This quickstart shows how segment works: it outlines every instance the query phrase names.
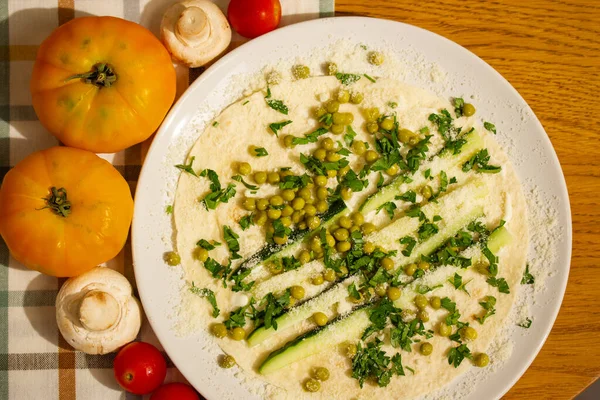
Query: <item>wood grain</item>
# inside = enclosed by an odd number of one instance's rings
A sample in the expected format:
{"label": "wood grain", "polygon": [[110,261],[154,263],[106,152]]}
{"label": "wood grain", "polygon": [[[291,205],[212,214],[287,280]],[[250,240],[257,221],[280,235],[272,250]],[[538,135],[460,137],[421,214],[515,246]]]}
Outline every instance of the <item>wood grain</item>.
{"label": "wood grain", "polygon": [[600,91],[600,2],[596,0],[515,0],[511,1],[409,0],[336,0],[336,15],[360,15],[397,20],[424,28],[450,39],[472,51],[500,72],[520,93],[532,108],[544,126],[555,148],[564,171],[570,196],[573,221],[573,253],[568,287],[560,313],[549,338],[531,367],[507,395],[505,399],[568,399],[574,397],[600,376],[600,218],[600,112],[597,104]]}

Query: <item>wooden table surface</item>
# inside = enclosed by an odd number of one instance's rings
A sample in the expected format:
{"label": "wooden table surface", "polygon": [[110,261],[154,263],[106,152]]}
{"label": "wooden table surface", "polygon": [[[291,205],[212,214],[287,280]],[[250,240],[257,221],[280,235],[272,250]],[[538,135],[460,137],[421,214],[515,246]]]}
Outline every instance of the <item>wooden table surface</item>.
{"label": "wooden table surface", "polygon": [[439,34],[465,47],[487,62],[505,77],[520,93],[532,108],[548,133],[560,160],[568,184],[573,220],[573,253],[569,281],[563,304],[551,334],[534,363],[507,395],[506,399],[565,399],[574,397],[600,376],[600,181],[600,107],[597,100],[600,95],[600,0],[496,0],[492,1],[436,0],[336,0],[336,15],[362,15],[396,20],[421,27]]}

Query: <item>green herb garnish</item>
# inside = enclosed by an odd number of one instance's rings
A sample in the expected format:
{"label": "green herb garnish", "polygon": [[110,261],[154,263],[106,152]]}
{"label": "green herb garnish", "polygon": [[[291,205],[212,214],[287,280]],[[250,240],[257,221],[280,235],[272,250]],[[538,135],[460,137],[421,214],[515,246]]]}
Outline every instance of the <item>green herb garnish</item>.
{"label": "green herb garnish", "polygon": [[191,156],[190,159],[189,164],[179,164],[175,165],[175,167],[188,173],[192,175],[197,177],[198,176],[194,170],[193,171],[192,165],[195,159],[195,156]]}
{"label": "green herb garnish", "polygon": [[214,318],[218,317],[220,313],[220,309],[218,308],[216,298],[214,293],[212,290],[205,288],[200,288],[194,285],[194,283],[192,280],[192,285],[189,289],[191,293],[198,295],[207,299],[211,305],[213,309],[212,315]]}
{"label": "green herb garnish", "polygon": [[277,136],[278,136],[279,129],[280,130],[287,125],[291,124],[293,122],[290,120],[286,120],[288,121],[277,122],[279,123],[273,123],[269,124],[269,127],[272,132]]}
{"label": "green herb garnish", "polygon": [[485,296],[484,300],[480,302],[479,303],[485,311],[484,315],[478,316],[476,318],[479,323],[483,325],[486,319],[495,314],[496,310],[495,311],[496,298],[492,296]]}
{"label": "green herb garnish", "polygon": [[521,282],[521,284],[534,284],[535,280],[535,278],[529,271],[529,264],[526,264],[526,268],[523,276]]}
{"label": "green herb garnish", "polygon": [[365,78],[366,78],[373,83],[377,82],[375,81],[377,80],[371,77],[367,74],[363,74]]}
{"label": "green herb garnish", "polygon": [[308,134],[305,134],[303,138],[298,137],[294,137],[292,140],[292,144],[297,145],[304,145],[310,143],[315,143],[318,141],[318,137],[322,135],[327,133],[329,131],[326,129],[321,127],[316,130],[315,131]]}
{"label": "green herb garnish", "polygon": [[527,318],[525,322],[518,324],[518,326],[526,329],[530,328],[531,324],[532,324],[532,320],[529,318]]}
{"label": "green herb garnish", "polygon": [[484,128],[489,131],[493,133],[493,134],[497,134],[495,125],[489,122],[484,122]]}
{"label": "green herb garnish", "polygon": [[360,75],[354,74],[345,73],[341,73],[337,72],[335,76],[344,85],[349,85],[361,79]]}
{"label": "green herb garnish", "polygon": [[502,293],[508,294],[510,293],[509,286],[505,279],[501,278],[490,277],[485,281],[489,284],[494,287],[497,287],[499,292]]}

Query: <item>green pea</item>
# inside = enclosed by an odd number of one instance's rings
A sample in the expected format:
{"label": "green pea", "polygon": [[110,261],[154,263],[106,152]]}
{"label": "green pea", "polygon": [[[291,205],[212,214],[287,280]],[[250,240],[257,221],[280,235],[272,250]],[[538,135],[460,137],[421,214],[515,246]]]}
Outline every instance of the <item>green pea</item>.
{"label": "green pea", "polygon": [[393,119],[389,118],[386,118],[380,123],[380,127],[385,130],[389,131],[393,129],[394,125],[394,123]]}
{"label": "green pea", "polygon": [[285,227],[290,227],[292,225],[292,221],[290,217],[283,217],[283,215],[280,219],[281,224]]}
{"label": "green pea", "polygon": [[350,100],[350,94],[348,90],[344,90],[342,89],[338,91],[337,96],[337,100],[341,103],[348,103]]}
{"label": "green pea", "polygon": [[327,152],[326,150],[322,148],[318,148],[313,152],[313,156],[317,159],[321,161],[324,161],[327,154]]}
{"label": "green pea", "polygon": [[429,301],[431,307],[436,310],[441,308],[441,301],[440,297],[436,296],[432,296]]}
{"label": "green pea", "polygon": [[267,268],[271,274],[276,275],[277,275],[283,272],[283,264],[274,262],[272,263],[267,264]]}
{"label": "green pea", "polygon": [[427,356],[431,355],[433,351],[433,347],[431,343],[427,342],[425,342],[420,345],[420,353],[425,356]]}
{"label": "green pea", "polygon": [[283,202],[284,200],[281,196],[277,195],[273,195],[269,200],[270,205],[275,206],[279,206],[283,205]]}
{"label": "green pea", "polygon": [[452,332],[452,328],[444,322],[443,321],[439,324],[438,328],[438,332],[440,335],[441,336],[446,337],[450,336]]}
{"label": "green pea", "polygon": [[477,339],[478,335],[476,330],[473,328],[469,326],[470,327],[466,327],[462,328],[460,333],[464,340],[471,341]]}
{"label": "green pea", "polygon": [[208,250],[200,247],[198,247],[195,253],[195,256],[199,261],[204,262],[208,259],[209,255],[209,254]]}
{"label": "green pea", "polygon": [[474,358],[474,363],[477,367],[481,367],[482,368],[488,365],[490,360],[489,361],[489,356],[485,353],[478,353]]}
{"label": "green pea", "polygon": [[266,224],[267,220],[267,215],[266,211],[259,211],[254,214],[254,223],[259,226],[262,226]]}
{"label": "green pea", "polygon": [[463,107],[463,115],[467,117],[469,117],[475,114],[476,110],[474,106],[470,103],[465,103]]}
{"label": "green pea", "polygon": [[254,177],[254,181],[258,184],[264,184],[267,180],[267,173],[262,171],[258,172],[255,172],[253,176]]}
{"label": "green pea", "polygon": [[385,257],[381,259],[380,263],[383,268],[388,271],[392,270],[394,268],[394,264],[392,259],[388,257]]}
{"label": "green pea", "polygon": [[222,357],[219,362],[220,367],[226,369],[231,368],[236,365],[236,361],[235,361],[234,357],[233,357],[229,355],[226,355]]}
{"label": "green pea", "polygon": [[254,198],[245,198],[243,205],[244,209],[250,211],[254,211],[256,208],[256,199]]}
{"label": "green pea", "polygon": [[273,236],[273,240],[276,244],[281,245],[283,245],[287,243],[289,238],[288,237],[287,235],[286,235],[282,237],[278,236]]}
{"label": "green pea", "polygon": [[334,237],[331,234],[327,233],[326,236],[326,242],[329,247],[333,247],[335,245],[336,241]]}
{"label": "green pea", "polygon": [[227,334],[227,330],[226,326],[222,323],[216,323],[211,326],[211,331],[214,336],[218,338],[222,338],[226,336]]}
{"label": "green pea", "polygon": [[290,290],[290,293],[292,297],[298,300],[304,298],[305,294],[305,289],[301,286],[292,286]]}
{"label": "green pea", "polygon": [[383,64],[384,60],[384,57],[382,53],[377,51],[373,51],[368,53],[368,60],[370,64],[379,66],[379,65]]}
{"label": "green pea", "polygon": [[363,113],[367,122],[376,122],[380,116],[380,112],[378,108],[374,107],[372,108],[367,108],[363,110]]}
{"label": "green pea", "polygon": [[295,65],[292,69],[292,73],[295,79],[305,79],[309,77],[310,75],[310,69],[308,66],[304,65]]}
{"label": "green pea", "polygon": [[376,151],[372,150],[368,150],[364,155],[365,161],[368,163],[372,163],[376,161],[379,157],[378,153]]}
{"label": "green pea", "polygon": [[326,138],[322,140],[320,144],[320,147],[326,150],[333,150],[333,149],[335,145],[334,141],[330,138]]}
{"label": "green pea", "polygon": [[359,104],[363,101],[364,97],[364,96],[362,93],[358,92],[353,92],[351,95],[350,99],[351,103],[355,104]]}
{"label": "green pea", "polygon": [[235,327],[237,328],[232,329],[230,333],[233,340],[240,341],[244,339],[246,335],[246,333],[244,329],[240,327]]}
{"label": "green pea", "polygon": [[304,387],[307,392],[317,392],[320,390],[321,386],[320,382],[318,380],[314,379],[310,378],[312,379],[307,379],[304,384]]}
{"label": "green pea", "polygon": [[342,114],[342,120],[344,125],[351,125],[354,121],[354,116],[352,113],[348,112]]}
{"label": "green pea", "polygon": [[393,164],[390,168],[386,169],[385,171],[387,175],[394,176],[398,174],[399,170],[399,168],[397,164]]}
{"label": "green pea", "polygon": [[414,133],[411,131],[407,129],[401,129],[398,134],[400,142],[404,143],[405,144],[409,143],[410,139],[414,136]]}
{"label": "green pea", "polygon": [[365,142],[355,140],[352,144],[352,152],[358,156],[362,156],[366,151],[366,147]]}
{"label": "green pea", "polygon": [[314,276],[311,281],[313,285],[320,285],[324,283],[324,278],[322,274],[321,274]]}
{"label": "green pea", "polygon": [[299,260],[301,264],[305,264],[311,261],[311,256],[309,251],[305,250],[303,250],[299,255],[298,260]]}
{"label": "green pea", "polygon": [[328,113],[324,107],[318,107],[314,109],[313,113],[315,117],[315,118],[319,119]]}
{"label": "green pea", "polygon": [[400,298],[401,296],[401,291],[399,288],[395,287],[389,287],[387,290],[387,294],[388,298],[392,301],[394,301]]}
{"label": "green pea", "polygon": [[280,218],[281,216],[281,210],[275,209],[269,209],[267,212],[267,217],[272,220],[276,220]]}
{"label": "green pea", "polygon": [[340,160],[341,159],[341,155],[332,151],[328,151],[327,153],[326,160],[329,162],[336,162]]}
{"label": "green pea", "polygon": [[357,348],[356,344],[352,343],[350,343],[346,345],[345,350],[346,356],[349,358],[353,358],[356,356],[357,352]]}
{"label": "green pea", "polygon": [[344,131],[344,125],[337,124],[333,124],[330,129],[333,134],[338,135],[343,133]]}
{"label": "green pea", "polygon": [[415,273],[417,269],[417,265],[413,263],[405,266],[404,269],[405,274],[409,276],[413,276]]}
{"label": "green pea", "polygon": [[328,191],[327,189],[323,187],[319,187],[316,192],[316,195],[317,199],[322,200],[327,200],[328,196]]}
{"label": "green pea", "polygon": [[319,312],[317,312],[313,314],[313,319],[315,323],[319,326],[323,326],[327,324],[328,320],[328,318],[325,313]]}
{"label": "green pea", "polygon": [[271,172],[267,174],[267,179],[270,184],[276,184],[280,182],[280,176],[278,172]]}
{"label": "green pea", "polygon": [[243,162],[238,165],[238,172],[242,175],[249,175],[252,171],[252,169],[249,163],[245,162]]}
{"label": "green pea", "polygon": [[428,322],[430,318],[428,312],[424,310],[420,310],[417,314],[417,319],[421,320],[423,322]]}
{"label": "green pea", "polygon": [[338,67],[336,63],[332,62],[328,62],[326,65],[326,71],[327,75],[333,76],[334,75],[338,72]]}
{"label": "green pea", "polygon": [[336,276],[339,277],[343,277],[347,275],[348,274],[348,270],[347,267],[342,265],[339,268],[340,271],[336,273]]}
{"label": "green pea", "polygon": [[338,228],[333,234],[334,238],[338,241],[344,241],[348,239],[349,238],[349,234],[348,230],[343,228]]}
{"label": "green pea", "polygon": [[164,258],[165,261],[168,265],[173,266],[179,265],[181,261],[181,259],[178,253],[173,251],[172,251],[165,253]]}
{"label": "green pea", "polygon": [[425,199],[429,199],[432,197],[433,193],[432,189],[428,184],[421,189],[421,194]]}
{"label": "green pea", "polygon": [[361,229],[364,235],[368,235],[374,232],[376,229],[375,225],[371,223],[364,223],[361,227]]}
{"label": "green pea", "polygon": [[328,282],[332,282],[336,280],[336,276],[335,271],[331,269],[327,269],[324,274],[324,279],[328,281]]}
{"label": "green pea", "polygon": [[428,304],[428,300],[427,299],[424,295],[420,294],[419,294],[415,296],[414,302],[415,304],[418,309],[422,310],[426,308]]}
{"label": "green pea", "polygon": [[323,367],[319,367],[314,370],[314,376],[317,380],[321,381],[325,381],[329,379],[330,375],[330,373],[328,369]]}
{"label": "green pea", "polygon": [[379,129],[379,125],[377,122],[373,121],[369,122],[367,122],[366,126],[366,130],[370,133],[372,134],[376,133]]}
{"label": "green pea", "polygon": [[351,249],[351,245],[350,243],[346,241],[341,241],[343,242],[338,242],[336,245],[336,250],[341,253],[343,253],[348,251]]}
{"label": "green pea", "polygon": [[318,213],[322,213],[326,212],[328,208],[328,204],[326,201],[322,200],[316,202],[315,206]]}
{"label": "green pea", "polygon": [[339,225],[343,228],[350,229],[352,225],[352,220],[350,217],[346,216],[341,216],[338,221]]}
{"label": "green pea", "polygon": [[320,218],[316,216],[311,216],[306,219],[306,223],[308,227],[310,230],[314,230],[318,228],[320,226],[321,222]]}
{"label": "green pea", "polygon": [[371,254],[375,249],[375,245],[371,242],[366,242],[363,246],[363,251],[367,254]]}
{"label": "green pea", "polygon": [[377,284],[379,285],[375,286],[375,292],[377,295],[381,297],[385,296],[387,292],[385,284]]}
{"label": "green pea", "polygon": [[266,210],[269,204],[269,201],[266,199],[258,199],[256,202],[256,208],[261,211],[262,211]]}
{"label": "green pea", "polygon": [[286,135],[283,139],[284,145],[285,147],[290,148],[294,147],[293,141],[294,137],[293,135]]}
{"label": "green pea", "polygon": [[335,113],[339,111],[340,104],[338,101],[334,100],[329,100],[325,105],[325,107],[328,113]]}
{"label": "green pea", "polygon": [[426,271],[430,269],[430,263],[426,261],[420,261],[417,266],[418,266],[418,270],[419,269]]}
{"label": "green pea", "polygon": [[353,224],[359,226],[363,224],[364,222],[364,217],[360,212],[356,212],[352,214],[351,217]]}

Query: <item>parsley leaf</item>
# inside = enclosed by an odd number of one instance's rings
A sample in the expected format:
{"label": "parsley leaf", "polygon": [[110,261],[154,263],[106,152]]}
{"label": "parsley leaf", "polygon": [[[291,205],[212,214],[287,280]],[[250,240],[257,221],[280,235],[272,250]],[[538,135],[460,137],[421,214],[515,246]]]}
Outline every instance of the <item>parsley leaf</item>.
{"label": "parsley leaf", "polygon": [[366,188],[368,184],[368,179],[361,180],[351,168],[344,176],[341,181],[341,185],[349,188],[354,192],[359,192]]}
{"label": "parsley leaf", "polygon": [[306,174],[300,175],[302,176],[288,175],[286,176],[280,181],[279,186],[280,189],[287,189],[304,188],[310,181],[310,177]]}
{"label": "parsley leaf", "polygon": [[229,250],[232,254],[232,259],[238,259],[242,257],[238,253],[240,249],[240,246],[238,241],[239,237],[229,226],[225,225],[223,227],[224,234],[224,238]]}
{"label": "parsley leaf", "polygon": [[244,231],[254,224],[253,218],[252,214],[250,214],[245,216],[240,219],[239,224],[243,231]]}
{"label": "parsley leaf", "polygon": [[399,105],[395,102],[391,101],[390,100],[387,104],[390,108],[394,109]]}
{"label": "parsley leaf", "polygon": [[484,308],[485,312],[483,315],[479,316],[476,317],[479,323],[483,325],[486,319],[495,314],[496,310],[495,311],[496,298],[492,296],[485,296],[484,300],[478,303]]}
{"label": "parsley leaf", "polygon": [[244,181],[243,177],[240,175],[236,175],[231,178],[234,180],[240,182],[248,189],[251,190],[258,190],[259,188],[258,186],[252,185]]}
{"label": "parsley leaf", "polygon": [[470,293],[466,290],[466,286],[470,281],[470,280],[466,282],[463,283],[462,276],[457,273],[455,273],[453,277],[448,279],[448,283],[449,282],[453,285],[455,289],[464,291],[464,292],[468,294]]}
{"label": "parsley leaf", "polygon": [[175,167],[192,175],[197,177],[198,176],[194,170],[193,170],[192,166],[195,159],[195,155],[190,158],[189,164],[179,164],[175,165]]}
{"label": "parsley leaf", "polygon": [[465,343],[451,349],[448,354],[448,363],[456,368],[460,366],[465,357],[471,359],[472,357],[470,350]]}
{"label": "parsley leaf", "polygon": [[526,264],[526,268],[523,276],[521,282],[521,284],[532,284],[535,282],[535,278],[529,271],[529,264]]}
{"label": "parsley leaf", "polygon": [[201,239],[195,244],[209,251],[215,249],[216,246],[220,246],[222,244],[221,243],[214,241],[211,243],[205,240],[205,239]]}
{"label": "parsley leaf", "polygon": [[497,287],[499,292],[502,293],[508,294],[510,293],[509,286],[505,279],[501,278],[489,277],[486,282],[492,286]]}
{"label": "parsley leaf", "polygon": [[268,155],[268,153],[266,149],[262,147],[258,148],[254,148],[254,152],[256,157],[264,157]]}
{"label": "parsley leaf", "polygon": [[410,190],[401,195],[395,196],[396,201],[397,200],[401,200],[413,203],[417,202],[416,201],[416,193],[413,191]]}
{"label": "parsley leaf", "polygon": [[396,204],[390,201],[390,202],[383,203],[382,205],[377,208],[377,213],[383,209],[386,211],[391,221],[394,217],[394,213],[397,208]]}
{"label": "parsley leaf", "polygon": [[373,83],[377,82],[375,81],[377,80],[373,78],[367,74],[363,74],[363,76]]}
{"label": "parsley leaf", "polygon": [[308,134],[305,134],[303,138],[298,137],[294,137],[291,142],[295,145],[304,145],[310,143],[315,143],[318,141],[318,137],[322,135],[327,133],[329,131],[326,129],[321,127],[316,130],[315,131]]}
{"label": "parsley leaf", "polygon": [[226,189],[214,190],[203,198],[200,202],[204,205],[206,209],[216,209],[219,203],[228,203],[229,199],[235,196],[236,192],[235,185],[233,184],[229,184]]}
{"label": "parsley leaf", "polygon": [[440,134],[445,141],[450,140],[450,135],[454,130],[453,124],[453,120],[449,112],[445,108],[438,114],[429,114],[428,120],[432,122],[437,125],[437,129]]}
{"label": "parsley leaf", "polygon": [[347,287],[350,296],[355,299],[358,300],[362,297],[356,288],[356,287],[354,282]]}
{"label": "parsley leaf", "polygon": [[288,121],[284,121],[276,123],[272,123],[268,126],[271,131],[277,136],[278,136],[279,129],[280,130],[287,125],[291,124],[293,122],[290,120],[286,120]]}
{"label": "parsley leaf", "polygon": [[532,324],[532,320],[529,318],[527,318],[525,322],[518,324],[518,326],[526,329],[530,328],[531,324]]}
{"label": "parsley leaf", "polygon": [[377,188],[381,188],[384,184],[384,180],[383,176],[381,172],[379,172],[378,179],[376,184]]}
{"label": "parsley leaf", "polygon": [[173,206],[171,205],[167,205],[165,209],[165,213],[168,214],[172,214],[173,212]]}
{"label": "parsley leaf", "polygon": [[426,220],[426,221],[421,224],[418,230],[418,236],[420,241],[424,241],[428,239],[434,235],[439,232],[439,228],[437,224],[430,222]]}
{"label": "parsley leaf", "polygon": [[462,172],[468,172],[472,169],[480,173],[497,173],[501,171],[501,166],[496,166],[488,164],[490,157],[487,149],[483,149],[471,157],[471,159],[464,163],[462,167]]}
{"label": "parsley leaf", "polygon": [[425,285],[419,284],[421,285],[417,285],[416,289],[417,293],[421,294],[425,294],[439,288],[443,287],[444,286],[440,284],[431,287],[427,285]]}
{"label": "parsley leaf", "polygon": [[495,125],[489,122],[484,122],[484,128],[489,131],[493,133],[493,134],[497,134]]}
{"label": "parsley leaf", "polygon": [[453,102],[455,114],[459,118],[463,116],[463,110],[465,103],[463,99],[461,98],[454,98]]}
{"label": "parsley leaf", "polygon": [[356,74],[344,73],[339,73],[339,72],[335,74],[336,78],[344,85],[349,85],[361,79],[361,76]]}
{"label": "parsley leaf", "polygon": [[212,315],[214,318],[218,317],[220,313],[220,309],[218,308],[216,298],[214,293],[212,290],[205,288],[200,288],[194,285],[194,283],[192,280],[192,285],[189,289],[191,293],[198,295],[207,299],[211,305],[213,309]]}
{"label": "parsley leaf", "polygon": [[358,380],[361,388],[363,387],[364,383],[367,379],[372,379],[377,382],[380,387],[384,387],[388,385],[393,375],[404,376],[400,354],[396,354],[391,359],[381,348],[383,341],[376,339],[370,342],[363,348],[359,342],[357,345],[357,354],[352,360],[352,377]]}
{"label": "parsley leaf", "polygon": [[352,145],[354,139],[357,135],[357,134],[349,124],[346,129],[348,131],[347,132],[343,137],[344,141],[348,147]]}
{"label": "parsley leaf", "polygon": [[217,174],[214,170],[210,169],[205,169],[203,170],[202,170],[199,176],[202,177],[206,177],[211,181],[210,190],[213,192],[219,191],[221,189],[221,185]]}
{"label": "parsley leaf", "polygon": [[285,115],[288,115],[288,107],[280,100],[266,100],[267,105],[271,108]]}
{"label": "parsley leaf", "polygon": [[404,250],[402,250],[402,254],[408,258],[411,254],[417,242],[413,237],[409,236],[405,236],[399,240],[400,244],[405,244],[406,246]]}

